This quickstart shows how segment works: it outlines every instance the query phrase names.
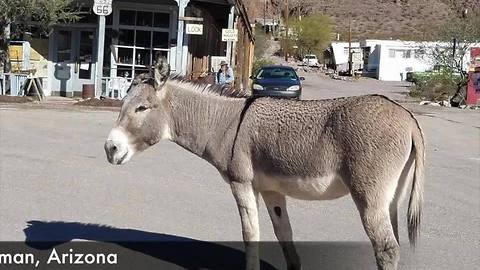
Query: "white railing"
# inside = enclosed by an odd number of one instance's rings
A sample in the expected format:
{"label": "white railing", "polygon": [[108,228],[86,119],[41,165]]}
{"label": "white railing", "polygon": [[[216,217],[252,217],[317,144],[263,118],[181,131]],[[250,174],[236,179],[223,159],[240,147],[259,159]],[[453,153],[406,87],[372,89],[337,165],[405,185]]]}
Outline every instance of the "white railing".
{"label": "white railing", "polygon": [[[24,93],[23,92],[25,88],[25,84],[27,81],[29,75],[25,74],[1,73],[3,74],[0,74],[0,94],[5,95],[7,94],[7,85],[9,85],[9,89],[10,91],[9,95],[14,96],[23,95]],[[9,84],[6,84],[8,80]]]}

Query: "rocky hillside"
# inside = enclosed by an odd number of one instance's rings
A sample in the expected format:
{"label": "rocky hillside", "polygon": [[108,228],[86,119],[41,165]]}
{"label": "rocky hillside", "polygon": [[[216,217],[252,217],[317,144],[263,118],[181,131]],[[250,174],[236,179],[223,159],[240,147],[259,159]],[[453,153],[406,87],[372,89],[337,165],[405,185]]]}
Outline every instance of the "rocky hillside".
{"label": "rocky hillside", "polygon": [[[336,32],[341,34],[341,38],[346,40],[350,21],[352,26],[353,35],[354,39],[365,38],[373,38],[394,39],[398,38],[409,39],[425,39],[433,29],[452,17],[461,17],[464,10],[469,8],[469,13],[480,9],[480,0],[359,0],[289,0],[290,15],[294,17],[300,14],[304,16],[309,14],[318,13],[326,14],[331,17],[336,27]],[[278,16],[284,7],[286,0],[268,0],[267,17]],[[259,17],[263,17],[264,0],[255,0],[257,5],[252,5]]]}

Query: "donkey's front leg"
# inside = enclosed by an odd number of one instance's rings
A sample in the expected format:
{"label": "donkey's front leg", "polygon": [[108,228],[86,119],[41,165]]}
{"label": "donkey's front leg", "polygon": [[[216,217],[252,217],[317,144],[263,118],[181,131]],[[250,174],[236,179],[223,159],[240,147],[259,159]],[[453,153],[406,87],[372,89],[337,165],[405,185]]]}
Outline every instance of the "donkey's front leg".
{"label": "donkey's front leg", "polygon": [[258,216],[258,192],[255,191],[251,183],[241,183],[232,181],[230,185],[238,207],[242,226],[243,237],[245,245],[246,257],[246,270],[260,270],[258,248],[258,243],[260,238]]}
{"label": "donkey's front leg", "polygon": [[293,242],[293,235],[291,226],[288,215],[285,196],[276,192],[261,192],[262,196],[265,203],[273,225],[275,234],[282,248],[285,258],[287,265],[287,270],[301,270],[301,263]]}

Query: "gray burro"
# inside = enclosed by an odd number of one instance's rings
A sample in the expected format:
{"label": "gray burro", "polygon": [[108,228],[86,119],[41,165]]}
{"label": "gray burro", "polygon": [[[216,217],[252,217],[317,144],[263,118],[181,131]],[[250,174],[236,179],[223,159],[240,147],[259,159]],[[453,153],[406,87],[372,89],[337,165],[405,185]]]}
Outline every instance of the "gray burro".
{"label": "gray burro", "polygon": [[259,270],[258,240],[259,242],[258,199],[260,193],[266,205],[277,237],[281,244],[289,270],[301,269],[301,263],[293,243],[292,232],[286,205],[286,196],[306,200],[331,200],[350,194],[358,209],[366,233],[371,241],[375,254],[378,269],[389,270],[397,269],[399,258],[399,242],[397,208],[411,185],[407,217],[410,244],[414,244],[419,231],[423,195],[425,144],[421,128],[411,112],[383,96],[375,95],[325,100],[303,101],[266,98],[250,99],[245,93],[218,86],[196,84],[170,75],[169,66],[164,59],[158,59],[153,74],[143,74],[136,77],[126,97],[115,126],[111,131],[105,143],[105,149],[109,162],[113,164],[124,164],[136,153],[144,150],[163,139],[172,141],[209,162],[216,167],[225,180],[230,186],[240,214],[246,251],[246,270]]}

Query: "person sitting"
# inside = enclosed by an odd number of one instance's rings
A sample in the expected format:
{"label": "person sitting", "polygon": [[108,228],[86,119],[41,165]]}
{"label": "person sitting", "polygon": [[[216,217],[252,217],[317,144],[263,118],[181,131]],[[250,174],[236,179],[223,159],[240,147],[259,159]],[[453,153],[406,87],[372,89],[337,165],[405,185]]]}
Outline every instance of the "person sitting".
{"label": "person sitting", "polygon": [[216,84],[225,85],[233,85],[234,79],[233,69],[228,66],[228,63],[224,62],[226,61],[221,61],[220,65],[221,67],[217,73],[215,82]]}

